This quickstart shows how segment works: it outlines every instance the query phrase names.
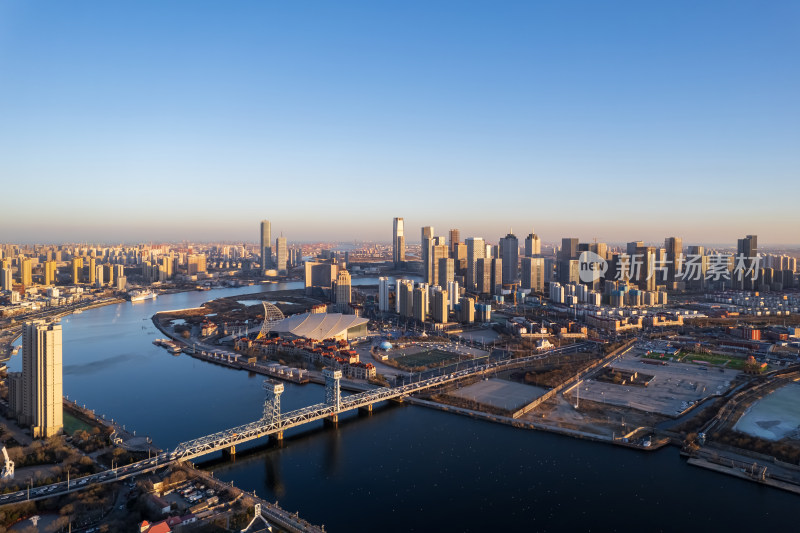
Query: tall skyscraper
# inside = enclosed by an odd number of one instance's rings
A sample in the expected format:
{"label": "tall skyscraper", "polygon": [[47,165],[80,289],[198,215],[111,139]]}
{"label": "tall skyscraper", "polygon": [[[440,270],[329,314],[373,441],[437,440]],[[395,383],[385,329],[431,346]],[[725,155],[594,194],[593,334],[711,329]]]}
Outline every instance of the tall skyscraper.
{"label": "tall skyscraper", "polygon": [[644,247],[644,241],[633,241],[627,243],[626,252],[627,250],[627,255],[631,257],[637,253],[637,249]]}
{"label": "tall skyscraper", "polygon": [[525,246],[524,257],[532,257],[537,256],[541,254],[541,241],[538,235],[537,236],[533,230],[526,238],[525,241]]}
{"label": "tall skyscraper", "polygon": [[49,260],[44,263],[44,281],[45,285],[51,285],[55,284],[56,278],[56,267],[57,263],[55,261]]}
{"label": "tall skyscraper", "polygon": [[398,279],[396,282],[397,300],[397,311],[399,315],[409,318],[412,317],[413,307],[413,296],[414,284],[413,280]]}
{"label": "tall skyscraper", "polygon": [[272,253],[271,246],[271,223],[267,220],[262,220],[260,224],[260,259],[262,270],[266,270],[272,267],[271,262]]}
{"label": "tall skyscraper", "polygon": [[503,283],[503,267],[504,263],[501,257],[493,257],[491,260],[491,281],[490,279],[491,294],[496,295],[501,294]]}
{"label": "tall skyscraper", "polygon": [[518,281],[519,243],[517,238],[513,233],[509,232],[505,237],[500,239],[500,257],[502,260],[502,284],[510,284]]}
{"label": "tall skyscraper", "polygon": [[734,271],[732,278],[734,288],[742,290],[754,290],[756,287],[755,281],[760,266],[755,259],[758,255],[757,239],[757,235],[748,235],[744,238],[738,240],[737,251],[737,257],[735,258]]}
{"label": "tall skyscraper", "polygon": [[493,294],[494,290],[492,276],[493,272],[492,271],[493,260],[490,258],[483,257],[477,259],[475,271],[475,290],[482,294]]}
{"label": "tall skyscraper", "polygon": [[405,261],[405,250],[404,227],[404,219],[400,217],[393,218],[393,262],[395,267],[398,267],[401,263]]}
{"label": "tall skyscraper", "polygon": [[485,244],[483,238],[477,237],[470,237],[465,240],[467,248],[466,280],[465,280],[467,289],[472,290],[476,290],[476,274],[477,260],[485,257]]}
{"label": "tall skyscraper", "polygon": [[655,247],[649,246],[636,247],[635,253],[635,257],[630,260],[640,262],[640,265],[637,278],[631,281],[637,282],[639,289],[646,291],[655,291],[656,287],[656,251]]}
{"label": "tall skyscraper", "polygon": [[471,297],[461,297],[460,302],[461,312],[460,321],[466,323],[473,323],[475,318],[475,299]]}
{"label": "tall skyscraper", "polygon": [[8,267],[0,269],[0,289],[7,291],[11,291],[13,286],[13,276],[11,268]]}
{"label": "tall skyscraper", "polygon": [[343,312],[347,311],[351,302],[351,276],[347,270],[340,270],[337,276],[335,290],[335,303],[338,311]]}
{"label": "tall skyscraper", "polygon": [[287,270],[288,260],[287,243],[286,238],[281,236],[276,239],[276,264],[275,268],[277,269],[279,274],[285,274]]}
{"label": "tall skyscraper", "polygon": [[304,279],[306,288],[312,287],[331,288],[337,278],[338,272],[338,265],[330,262],[305,261],[305,275]]}
{"label": "tall skyscraper", "polygon": [[93,285],[95,284],[96,268],[96,257],[89,257],[89,266],[88,270],[89,278],[89,284]]}
{"label": "tall skyscraper", "polygon": [[24,323],[22,332],[23,342],[23,350],[22,373],[9,373],[9,395],[10,407],[21,424],[31,426],[33,438],[47,438],[58,434],[63,428],[62,343],[62,325],[46,323],[42,320]]}
{"label": "tall skyscraper", "polygon": [[539,257],[524,257],[522,260],[522,272],[521,287],[525,289],[530,289],[537,292],[543,292],[545,280],[545,258]]}
{"label": "tall skyscraper", "polygon": [[19,265],[19,271],[20,283],[26,287],[30,287],[32,284],[32,259],[26,257],[20,258]]}
{"label": "tall skyscraper", "polygon": [[434,292],[432,315],[434,322],[440,323],[444,323],[448,322],[449,308],[449,299],[447,290],[438,290]]}
{"label": "tall skyscraper", "polygon": [[426,283],[421,283],[413,289],[413,309],[412,314],[413,318],[420,322],[425,322],[428,314],[428,295],[429,287]]}
{"label": "tall skyscraper", "polygon": [[103,274],[104,272],[103,265],[97,265],[95,268],[95,288],[101,288],[104,284],[104,278]]}
{"label": "tall skyscraper", "polygon": [[454,308],[458,302],[460,297],[460,290],[459,283],[455,281],[448,282],[446,289],[448,293],[449,303],[450,308]]}
{"label": "tall skyscraper", "polygon": [[389,312],[389,277],[379,277],[378,303],[378,307],[381,312]]}
{"label": "tall skyscraper", "polygon": [[82,279],[83,259],[82,257],[74,257],[72,260],[72,280],[73,284],[77,284],[81,283]]}
{"label": "tall skyscraper", "polygon": [[448,287],[448,283],[454,281],[455,271],[455,260],[452,258],[445,257],[438,260],[438,285],[444,289]]}
{"label": "tall skyscraper", "polygon": [[579,238],[562,238],[562,244],[559,256],[558,269],[558,280],[563,284],[578,281],[576,264],[579,255],[578,250]]}
{"label": "tall skyscraper", "polygon": [[434,283],[433,274],[433,267],[431,263],[431,249],[433,245],[434,229],[432,226],[425,226],[421,228],[421,259],[423,267],[423,278],[426,283]]}
{"label": "tall skyscraper", "polygon": [[450,252],[450,256],[454,258],[456,257],[456,246],[460,241],[460,231],[457,229],[449,229],[449,241],[448,243]]}
{"label": "tall skyscraper", "polygon": [[678,276],[682,269],[682,239],[678,237],[668,237],[665,239],[665,243],[667,266],[667,275],[666,279],[669,289],[675,289],[674,284],[679,281]]}
{"label": "tall skyscraper", "polygon": [[448,259],[449,253],[449,248],[444,242],[444,238],[440,237],[433,240],[434,244],[430,250],[430,258],[429,262],[431,266],[431,270],[428,282],[431,285],[439,285],[444,287],[440,282],[440,273],[441,261],[444,259]]}

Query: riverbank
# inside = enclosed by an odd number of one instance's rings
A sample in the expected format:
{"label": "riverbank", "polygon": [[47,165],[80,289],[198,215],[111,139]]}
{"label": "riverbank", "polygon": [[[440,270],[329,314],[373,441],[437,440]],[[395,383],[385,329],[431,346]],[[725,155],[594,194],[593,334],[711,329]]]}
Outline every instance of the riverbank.
{"label": "riverbank", "polygon": [[247,493],[229,483],[224,482],[213,476],[213,472],[206,472],[197,468],[193,464],[182,463],[181,467],[186,469],[188,474],[193,477],[202,479],[206,486],[213,487],[219,492],[230,488],[237,494],[237,498],[241,496],[248,507],[255,507],[256,503],[260,505],[262,514],[270,521],[282,529],[291,533],[324,533],[324,526],[316,526],[299,517],[299,513],[290,513],[279,506],[278,502],[270,503],[253,494]]}
{"label": "riverbank", "polygon": [[[687,460],[688,464],[743,479],[786,491],[800,495],[800,486],[790,483],[766,477],[762,477],[762,469],[768,468],[762,465],[754,468],[750,465],[750,470],[745,466],[728,466],[697,457],[692,457]],[[757,465],[757,463],[752,464]]]}
{"label": "riverbank", "polygon": [[120,303],[127,301],[123,298],[115,297],[98,301],[87,302],[85,305],[78,305],[65,310],[53,310],[52,314],[46,313],[28,317],[22,317],[18,320],[14,317],[15,323],[3,329],[0,333],[0,358],[7,359],[11,357],[13,349],[13,344],[21,335],[23,323],[30,320],[57,320],[69,315],[93,309]]}

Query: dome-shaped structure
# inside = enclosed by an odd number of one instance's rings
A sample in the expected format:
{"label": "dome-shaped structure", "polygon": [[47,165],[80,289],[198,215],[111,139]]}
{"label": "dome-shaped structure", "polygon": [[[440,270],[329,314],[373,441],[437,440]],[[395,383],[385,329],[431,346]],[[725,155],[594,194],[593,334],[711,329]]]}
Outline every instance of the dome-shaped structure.
{"label": "dome-shaped structure", "polygon": [[257,338],[264,338],[274,326],[281,322],[285,317],[278,307],[268,302],[262,302],[264,309],[264,320],[262,324],[261,329]]}
{"label": "dome-shaped structure", "polygon": [[392,348],[392,344],[387,341],[383,341],[380,345],[380,349],[387,351],[391,349]]}

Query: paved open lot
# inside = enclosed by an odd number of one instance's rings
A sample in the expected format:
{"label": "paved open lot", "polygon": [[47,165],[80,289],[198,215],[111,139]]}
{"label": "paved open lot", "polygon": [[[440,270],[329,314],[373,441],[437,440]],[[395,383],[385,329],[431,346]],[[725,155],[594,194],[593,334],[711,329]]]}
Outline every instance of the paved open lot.
{"label": "paved open lot", "polygon": [[[602,382],[591,379],[584,380],[580,387],[580,398],[672,416],[676,415],[688,408],[689,403],[712,395],[721,393],[729,388],[732,381],[739,372],[734,370],[713,368],[689,364],[671,362],[665,366],[643,363],[641,358],[634,356],[638,352],[632,351],[613,363],[611,367],[655,376],[647,387],[624,385]],[[574,398],[574,388],[570,396]]]}
{"label": "paved open lot", "polygon": [[499,338],[499,333],[490,328],[461,332],[458,336],[464,339],[476,342],[491,343]]}
{"label": "paved open lot", "polygon": [[493,378],[488,380],[480,381],[471,385],[458,389],[449,393],[451,396],[455,396],[498,408],[514,411],[526,405],[546,392],[543,388]]}
{"label": "paved open lot", "polygon": [[797,438],[800,431],[800,383],[791,383],[775,391],[753,404],[737,422],[733,429],[738,431],[769,440],[779,440],[787,436]]}

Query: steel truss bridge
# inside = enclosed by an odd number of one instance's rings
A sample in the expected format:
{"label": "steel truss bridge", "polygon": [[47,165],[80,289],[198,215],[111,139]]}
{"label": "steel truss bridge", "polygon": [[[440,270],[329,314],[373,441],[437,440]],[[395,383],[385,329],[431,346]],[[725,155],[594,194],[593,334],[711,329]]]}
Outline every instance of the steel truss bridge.
{"label": "steel truss bridge", "polygon": [[596,343],[584,342],[553,349],[539,354],[526,357],[496,361],[451,372],[444,372],[440,375],[392,388],[380,388],[342,397],[340,390],[341,370],[323,370],[326,380],[326,402],[284,413],[280,412],[280,396],[284,389],[283,383],[264,380],[266,395],[263,417],[253,422],[179,444],[172,452],[165,452],[146,460],[79,478],[0,495],[0,506],[21,501],[44,499],[135,476],[158,469],[172,462],[189,460],[218,451],[235,451],[236,445],[267,436],[283,437],[283,431],[322,419],[337,421],[339,414],[359,408],[370,408],[375,403],[404,397],[421,391],[467,378],[523,364],[550,356],[585,350],[590,348]]}
{"label": "steel truss bridge", "polygon": [[593,343],[580,343],[554,349],[539,355],[493,362],[441,375],[393,388],[380,388],[342,397],[340,390],[341,371],[323,370],[326,381],[326,402],[284,413],[280,413],[280,395],[283,391],[283,384],[265,380],[266,397],[263,418],[253,422],[179,444],[168,456],[169,460],[185,461],[213,452],[226,450],[235,452],[235,445],[268,436],[274,436],[282,440],[283,431],[314,421],[328,419],[337,422],[339,414],[356,409],[369,407],[378,402],[400,398],[425,390],[509,366],[523,364],[529,360],[535,360],[552,355],[585,349]]}

